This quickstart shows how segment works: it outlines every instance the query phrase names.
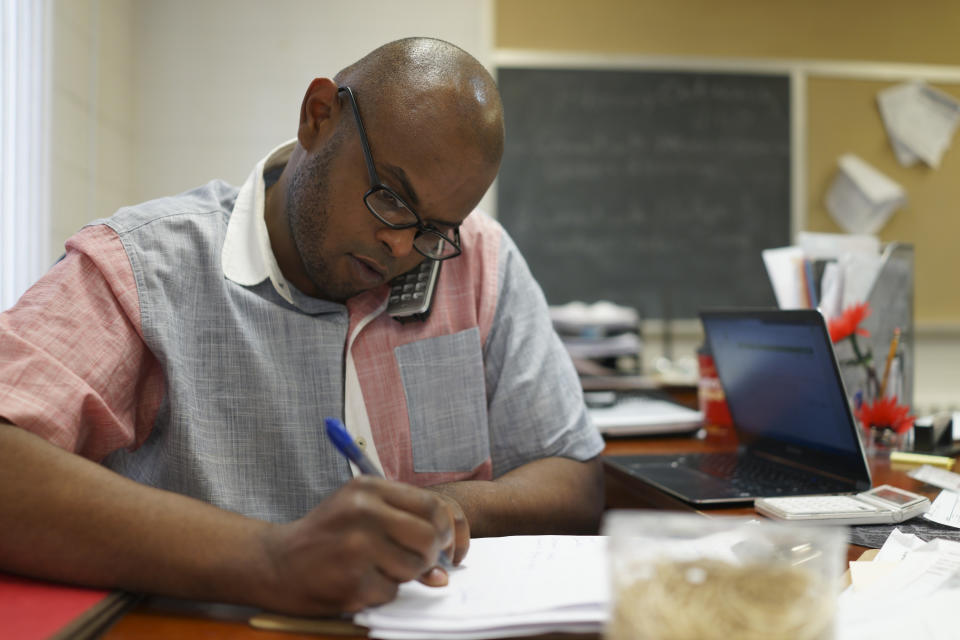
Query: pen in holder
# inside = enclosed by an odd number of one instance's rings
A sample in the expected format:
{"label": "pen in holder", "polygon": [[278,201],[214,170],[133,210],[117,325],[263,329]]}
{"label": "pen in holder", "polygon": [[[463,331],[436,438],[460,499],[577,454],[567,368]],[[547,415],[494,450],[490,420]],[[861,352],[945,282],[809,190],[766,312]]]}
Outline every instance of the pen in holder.
{"label": "pen in holder", "polygon": [[912,244],[888,243],[881,257],[881,265],[865,302],[868,312],[857,324],[857,333],[849,340],[835,340],[835,348],[846,388],[855,409],[858,393],[861,401],[896,395],[899,404],[909,408],[913,405],[914,354],[914,252]]}
{"label": "pen in holder", "polygon": [[845,387],[855,414],[861,426],[868,454],[911,448],[913,417],[909,413],[913,402],[914,340],[913,304],[914,300],[914,261],[912,244],[890,243],[884,249],[875,279],[866,300],[860,303],[848,305],[839,316],[830,319],[830,331]]}

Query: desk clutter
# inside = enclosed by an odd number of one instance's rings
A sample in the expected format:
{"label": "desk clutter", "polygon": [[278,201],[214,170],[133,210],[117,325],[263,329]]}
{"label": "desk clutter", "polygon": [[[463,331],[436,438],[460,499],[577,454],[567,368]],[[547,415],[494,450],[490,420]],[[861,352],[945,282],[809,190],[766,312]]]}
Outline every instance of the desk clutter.
{"label": "desk clutter", "polygon": [[899,640],[903,638],[923,638],[927,640],[949,640],[957,637],[956,605],[960,600],[960,542],[938,539],[926,542],[913,535],[894,530],[871,562],[852,562],[850,567],[851,585],[839,596],[837,638],[844,640]]}
{"label": "desk clutter", "polygon": [[658,396],[635,393],[619,393],[611,391],[593,391],[584,393],[586,404],[593,423],[603,436],[630,436],[675,433],[689,433],[699,430],[703,425],[704,413],[694,410]]}
{"label": "desk clutter", "polygon": [[[848,583],[843,574],[847,549],[846,527],[798,525],[739,517],[706,518],[698,514],[666,514],[660,511],[618,510],[607,513],[601,536],[519,536],[474,539],[464,565],[451,571],[449,585],[434,589],[415,582],[403,583],[395,601],[359,612],[353,620],[373,638],[412,640],[518,637],[551,633],[601,634],[608,640],[639,638],[717,640],[741,639],[848,640],[916,637],[955,638],[955,621],[945,619],[960,595],[960,543],[940,539],[930,542],[894,529],[874,561],[851,563]],[[287,618],[281,628],[288,631],[317,631],[316,620]],[[923,613],[904,615],[904,608]]]}
{"label": "desk clutter", "polygon": [[[895,395],[901,404],[910,407],[913,402],[914,354],[914,254],[912,245],[891,243],[883,247],[875,236],[800,232],[796,245],[765,250],[763,258],[779,307],[783,309],[818,308],[831,323],[831,329],[839,322],[851,325],[851,331],[832,336],[844,381],[852,401],[859,397],[863,401]],[[851,315],[856,308],[860,315]]]}
{"label": "desk clutter", "polygon": [[581,375],[636,374],[640,373],[642,345],[639,315],[635,309],[604,301],[594,303],[572,302],[550,308],[551,321]]}

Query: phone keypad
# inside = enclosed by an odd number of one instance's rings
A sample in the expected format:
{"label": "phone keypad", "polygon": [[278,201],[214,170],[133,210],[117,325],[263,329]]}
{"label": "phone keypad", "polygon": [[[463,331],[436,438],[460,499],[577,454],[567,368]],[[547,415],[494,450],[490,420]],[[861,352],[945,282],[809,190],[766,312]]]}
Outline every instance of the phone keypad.
{"label": "phone keypad", "polygon": [[433,264],[424,262],[418,269],[399,276],[391,282],[391,288],[388,311],[402,322],[404,318],[422,319],[422,315],[428,307],[427,303],[432,275],[436,268]]}

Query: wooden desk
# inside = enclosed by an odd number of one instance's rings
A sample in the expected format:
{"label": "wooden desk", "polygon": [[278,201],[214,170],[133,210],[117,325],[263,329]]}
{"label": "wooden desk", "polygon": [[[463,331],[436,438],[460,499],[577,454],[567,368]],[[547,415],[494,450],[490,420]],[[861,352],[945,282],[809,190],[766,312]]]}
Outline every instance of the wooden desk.
{"label": "wooden desk", "polygon": [[[157,598],[148,598],[121,619],[102,637],[108,640],[153,640],[201,637],[210,640],[230,639],[253,640],[326,640],[345,637],[341,635],[320,634],[300,634],[252,629],[246,622],[256,611],[247,608],[186,602]],[[706,439],[699,440],[683,437],[641,438],[619,439],[608,441],[605,454],[660,454],[694,451],[713,452],[732,448],[736,444],[721,433],[711,432]],[[618,471],[606,465],[606,508],[653,508],[692,511],[696,509],[652,488],[644,488],[636,483],[626,483]],[[874,484],[891,484],[934,498],[937,492],[907,476],[906,471],[913,467],[891,468],[888,458],[870,460]],[[708,517],[728,515],[755,515],[752,506],[703,510],[698,511]],[[538,636],[539,640],[558,637],[564,640],[597,639],[596,635],[564,635]],[[850,544],[847,559],[857,559],[866,548]]]}

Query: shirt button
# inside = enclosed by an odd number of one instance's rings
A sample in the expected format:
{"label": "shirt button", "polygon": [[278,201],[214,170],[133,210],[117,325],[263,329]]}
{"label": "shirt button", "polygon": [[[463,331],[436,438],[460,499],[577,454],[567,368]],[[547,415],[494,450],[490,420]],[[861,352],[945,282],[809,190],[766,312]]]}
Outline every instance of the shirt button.
{"label": "shirt button", "polygon": [[356,444],[360,449],[365,451],[366,447],[366,442],[365,438],[361,437],[359,437],[355,440]]}

